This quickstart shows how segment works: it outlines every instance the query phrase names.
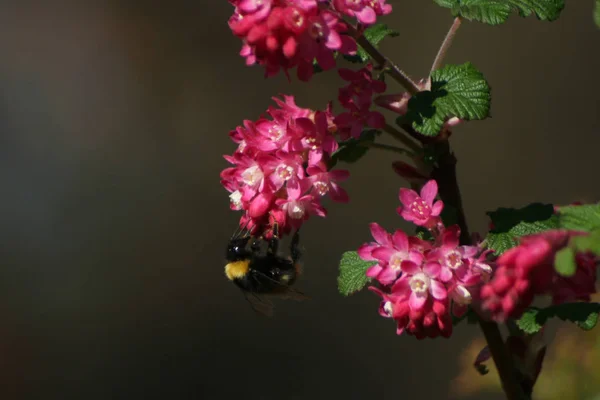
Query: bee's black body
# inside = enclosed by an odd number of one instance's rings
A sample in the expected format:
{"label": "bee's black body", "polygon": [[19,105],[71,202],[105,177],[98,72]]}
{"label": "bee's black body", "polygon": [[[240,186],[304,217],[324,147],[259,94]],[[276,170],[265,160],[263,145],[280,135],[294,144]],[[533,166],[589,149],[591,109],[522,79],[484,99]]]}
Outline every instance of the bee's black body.
{"label": "bee's black body", "polygon": [[243,291],[255,310],[270,316],[272,305],[261,311],[258,302],[268,304],[261,300],[260,295],[275,295],[300,299],[304,297],[301,293],[290,288],[295,282],[299,273],[299,253],[298,246],[299,236],[297,231],[292,240],[290,257],[283,257],[277,254],[279,241],[276,226],[273,231],[273,237],[267,241],[268,248],[264,254],[261,250],[261,243],[265,242],[262,238],[254,241],[250,235],[232,238],[228,244],[226,256],[228,263],[225,268],[226,276]]}
{"label": "bee's black body", "polygon": [[278,256],[266,255],[268,256],[257,256],[250,258],[248,273],[242,277],[233,280],[234,283],[243,290],[256,293],[273,293],[285,290],[289,286],[295,282],[297,273],[296,267],[292,261]]}

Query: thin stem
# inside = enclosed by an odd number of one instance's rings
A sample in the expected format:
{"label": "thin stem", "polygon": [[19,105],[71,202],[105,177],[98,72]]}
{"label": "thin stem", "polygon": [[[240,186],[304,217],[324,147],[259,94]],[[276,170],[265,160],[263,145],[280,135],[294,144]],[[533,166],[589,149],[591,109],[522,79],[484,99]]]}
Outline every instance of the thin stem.
{"label": "thin stem", "polygon": [[[445,203],[454,207],[457,211],[458,223],[461,229],[460,243],[464,245],[470,244],[471,240],[466,220],[456,174],[456,159],[450,148],[448,141],[444,141],[437,144],[441,154],[438,160],[438,164],[434,169],[431,176],[437,181],[439,193],[441,198]],[[502,386],[508,400],[522,400],[527,398],[518,379],[511,355],[508,351],[501,334],[498,325],[494,322],[484,320],[480,318],[479,323],[487,342],[502,383]]]}
{"label": "thin stem", "polygon": [[514,364],[511,356],[507,349],[499,329],[498,324],[479,318],[479,324],[486,340],[501,380],[503,389],[506,395],[508,400],[523,400],[528,398],[525,394],[517,379]]}
{"label": "thin stem", "polygon": [[387,123],[383,130],[398,140],[414,152],[417,153],[421,152],[421,146],[415,142],[399,130]]}
{"label": "thin stem", "polygon": [[409,150],[402,148],[394,146],[379,143],[375,143],[371,142],[372,143],[364,143],[364,145],[368,147],[380,149],[402,154],[405,155],[414,156],[414,153],[413,153]]}
{"label": "thin stem", "polygon": [[420,90],[416,83],[403,71],[398,67],[388,58],[381,53],[376,47],[372,45],[366,37],[358,32],[353,26],[349,26],[349,30],[353,35],[358,43],[371,57],[374,60],[382,67],[389,66],[389,74],[409,92],[409,93],[414,94],[418,93]]}
{"label": "thin stem", "polygon": [[446,35],[432,65],[430,75],[435,70],[439,69],[444,59],[446,54],[452,43],[455,35],[462,22],[462,18],[458,15],[454,20],[452,25]]}

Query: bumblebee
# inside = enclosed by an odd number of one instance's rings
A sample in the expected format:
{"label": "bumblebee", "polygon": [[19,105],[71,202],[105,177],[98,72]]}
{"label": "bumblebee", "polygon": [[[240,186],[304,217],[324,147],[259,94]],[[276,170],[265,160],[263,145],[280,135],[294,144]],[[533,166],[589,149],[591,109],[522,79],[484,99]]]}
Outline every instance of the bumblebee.
{"label": "bumblebee", "polygon": [[[254,310],[260,314],[267,316],[273,316],[273,305],[268,297],[273,297],[298,300],[308,299],[302,293],[291,287],[296,281],[300,273],[299,231],[296,231],[292,238],[289,257],[283,257],[278,254],[279,241],[277,224],[272,231],[272,237],[268,240],[261,237],[255,238],[243,230],[238,234],[234,234],[227,245],[225,273],[227,278],[240,288]],[[266,253],[261,249],[266,245]]]}

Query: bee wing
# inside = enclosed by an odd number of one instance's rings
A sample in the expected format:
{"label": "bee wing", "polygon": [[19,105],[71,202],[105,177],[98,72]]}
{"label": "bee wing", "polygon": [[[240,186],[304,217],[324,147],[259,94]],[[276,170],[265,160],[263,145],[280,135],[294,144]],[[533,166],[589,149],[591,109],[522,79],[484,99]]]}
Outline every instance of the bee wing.
{"label": "bee wing", "polygon": [[296,289],[289,287],[285,290],[286,291],[272,295],[282,299],[287,299],[299,301],[309,300],[310,298],[300,291]]}
{"label": "bee wing", "polygon": [[254,311],[258,314],[265,317],[272,317],[274,313],[274,307],[272,303],[267,299],[265,299],[253,292],[243,292],[246,299],[250,304]]}

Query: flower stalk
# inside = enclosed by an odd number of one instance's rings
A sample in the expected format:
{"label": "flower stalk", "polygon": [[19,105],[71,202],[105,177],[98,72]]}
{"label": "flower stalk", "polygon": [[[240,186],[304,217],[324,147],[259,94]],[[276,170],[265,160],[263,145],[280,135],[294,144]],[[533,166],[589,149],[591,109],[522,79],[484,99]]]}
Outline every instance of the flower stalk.
{"label": "flower stalk", "polygon": [[[462,203],[462,200],[456,174],[456,158],[452,152],[448,141],[437,144],[441,149],[441,154],[438,160],[438,165],[434,168],[433,177],[438,183],[440,197],[445,203],[454,207],[457,211],[458,224],[461,229],[460,243],[463,245],[469,245],[471,240]],[[501,334],[497,323],[484,320],[479,317],[479,324],[486,340],[499,375],[503,388],[508,400],[523,400],[528,399],[523,389],[518,381],[514,364],[511,356],[507,349]]]}
{"label": "flower stalk", "polygon": [[353,27],[349,27],[349,31],[354,34],[356,41],[371,57],[375,61],[382,67],[388,67],[389,74],[411,94],[415,94],[420,91],[417,85],[410,77],[388,58],[381,53],[364,35],[358,33]]}
{"label": "flower stalk", "polygon": [[452,25],[449,30],[441,45],[435,58],[430,71],[430,75],[436,70],[440,68],[445,58],[446,54],[450,47],[457,31],[461,25],[463,19],[458,15],[454,20]]}

